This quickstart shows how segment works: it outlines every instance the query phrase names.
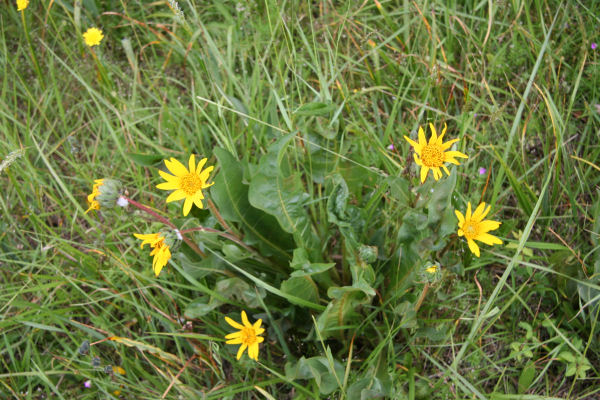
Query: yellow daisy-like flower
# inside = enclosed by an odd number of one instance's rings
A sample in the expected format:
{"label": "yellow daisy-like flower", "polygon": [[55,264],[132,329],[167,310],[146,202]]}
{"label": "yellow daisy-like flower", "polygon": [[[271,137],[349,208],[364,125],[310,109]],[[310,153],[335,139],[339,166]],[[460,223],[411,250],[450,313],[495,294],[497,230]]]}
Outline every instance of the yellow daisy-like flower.
{"label": "yellow daisy-like flower", "polygon": [[165,239],[160,232],[153,234],[134,234],[134,236],[142,241],[140,248],[143,248],[144,244],[149,244],[153,249],[150,255],[154,256],[153,263],[153,269],[156,276],[160,276],[159,275],[162,269],[167,263],[171,256],[169,245],[165,244]]}
{"label": "yellow daisy-like flower", "polygon": [[425,269],[425,271],[431,274],[433,274],[437,271],[438,267],[437,265],[433,265]]}
{"label": "yellow daisy-like flower", "polygon": [[30,0],[16,0],[17,8],[18,11],[22,11],[26,9],[28,7],[29,1]]}
{"label": "yellow daisy-like flower", "polygon": [[104,36],[103,35],[102,30],[98,29],[99,28],[92,27],[87,30],[83,35],[84,40],[86,44],[90,47],[91,47],[95,45],[99,45],[102,40]]}
{"label": "yellow daisy-like flower", "polygon": [[209,174],[214,169],[214,165],[202,170],[208,158],[203,158],[196,166],[195,157],[192,153],[189,159],[189,170],[180,162],[173,157],[168,160],[164,160],[165,165],[173,175],[171,175],[163,171],[159,170],[159,174],[167,181],[157,185],[157,189],[168,190],[175,190],[167,197],[166,202],[178,201],[184,199],[183,211],[183,215],[187,216],[190,211],[193,203],[199,208],[203,208],[202,200],[204,197],[202,190],[211,186],[214,182],[208,183]]}
{"label": "yellow daisy-like flower", "polygon": [[480,251],[478,246],[473,240],[477,240],[489,245],[500,244],[504,243],[498,238],[486,232],[498,229],[501,223],[501,222],[490,220],[484,220],[485,216],[489,213],[491,206],[485,207],[485,203],[481,203],[471,215],[471,205],[469,201],[467,208],[466,216],[456,209],[455,213],[458,219],[458,236],[465,236],[470,250],[476,257],[480,257]]}
{"label": "yellow daisy-like flower", "polygon": [[262,319],[258,319],[254,324],[251,325],[244,310],[241,314],[243,325],[226,316],[225,319],[228,324],[240,331],[229,334],[225,336],[227,344],[241,344],[241,345],[237,353],[237,360],[239,360],[246,349],[248,349],[248,357],[258,362],[259,344],[264,341],[264,337],[259,336],[264,332],[264,328],[261,329]]}
{"label": "yellow daisy-like flower", "polygon": [[448,162],[456,165],[460,165],[455,157],[468,158],[468,156],[458,151],[447,151],[458,139],[453,139],[444,143],[443,138],[446,132],[447,127],[446,123],[439,138],[432,123],[429,124],[432,134],[428,144],[423,128],[419,126],[418,137],[419,141],[418,143],[405,136],[404,137],[411,145],[414,149],[415,153],[415,163],[421,167],[420,175],[421,183],[424,183],[430,169],[433,171],[433,176],[436,181],[443,176],[440,167],[449,175],[451,175],[444,163]]}
{"label": "yellow daisy-like flower", "polygon": [[94,181],[92,192],[92,193],[88,195],[87,200],[90,205],[88,209],[84,212],[87,213],[92,210],[99,210],[100,206],[99,202],[95,199],[100,193],[99,189],[102,185],[104,181],[104,179],[98,179]]}

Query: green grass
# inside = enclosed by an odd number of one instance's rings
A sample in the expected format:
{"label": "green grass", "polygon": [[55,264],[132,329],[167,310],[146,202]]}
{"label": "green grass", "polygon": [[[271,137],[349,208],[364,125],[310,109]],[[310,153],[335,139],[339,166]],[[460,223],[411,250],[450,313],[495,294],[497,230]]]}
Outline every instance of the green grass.
{"label": "green grass", "polygon": [[[31,2],[22,15],[10,1],[0,10],[0,210],[0,398],[15,399],[160,399],[375,399],[592,399],[600,397],[598,328],[600,195],[600,92],[599,50],[590,45],[600,41],[600,3],[573,0],[437,1],[181,1],[182,20],[163,2],[82,1]],[[164,226],[133,207],[84,213],[94,178],[120,179],[131,198],[153,208],[185,229],[201,226],[229,233],[234,238],[199,231],[189,236],[205,253],[203,258],[183,243],[158,278],[153,275],[148,251],[131,234],[156,232]],[[182,217],[180,203],[165,204],[165,192],[156,189],[163,157],[186,161],[190,153],[209,158],[215,184],[205,194],[215,205]],[[460,138],[456,148],[470,156],[447,177],[420,185],[411,147],[403,138],[431,122],[439,129],[447,122],[447,138]],[[505,242],[503,246],[481,246],[481,258],[472,257],[463,238],[457,237],[454,210],[484,201],[493,205],[490,218],[503,222],[496,234]],[[245,356],[236,362],[237,346],[225,345],[226,315],[239,321],[242,308],[253,321],[261,317],[267,330],[257,363]],[[101,27],[106,38],[91,53],[80,36],[91,26]],[[442,266],[434,277],[420,273],[433,262]],[[308,267],[326,271],[306,273]]]}

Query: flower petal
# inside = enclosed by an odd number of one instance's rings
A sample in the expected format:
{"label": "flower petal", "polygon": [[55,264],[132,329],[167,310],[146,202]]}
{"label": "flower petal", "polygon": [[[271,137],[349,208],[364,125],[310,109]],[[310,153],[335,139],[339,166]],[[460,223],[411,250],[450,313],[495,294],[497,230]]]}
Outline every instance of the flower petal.
{"label": "flower petal", "polygon": [[480,214],[482,214],[485,209],[485,202],[483,202],[479,204],[479,205],[475,210],[473,213],[472,218],[474,220],[479,220]]}
{"label": "flower petal", "polygon": [[422,183],[424,183],[427,177],[427,175],[429,171],[429,167],[423,166],[422,165],[420,174],[421,182]]}
{"label": "flower petal", "polygon": [[479,227],[480,231],[485,233],[486,232],[498,229],[501,224],[500,222],[491,220],[484,220],[479,223]]}
{"label": "flower petal", "polygon": [[419,143],[420,147],[422,148],[427,145],[427,140],[426,140],[424,131],[422,127],[419,127],[418,133]]}
{"label": "flower petal", "polygon": [[444,151],[448,149],[455,143],[459,141],[459,139],[453,139],[441,144],[441,148],[443,152]]}
{"label": "flower petal", "polygon": [[[260,329],[260,328],[262,324],[262,319],[258,319],[253,325],[253,327],[255,330],[256,332],[256,330]],[[257,333],[255,334],[259,334],[261,333]]]}
{"label": "flower petal", "polygon": [[247,327],[252,328],[252,324],[250,324],[249,320],[248,320],[246,312],[242,310],[241,313],[242,322],[245,327]]}
{"label": "flower petal", "polygon": [[432,169],[434,178],[437,182],[442,176],[442,174],[439,167],[433,167]]}
{"label": "flower petal", "polygon": [[204,199],[204,196],[201,190],[198,190],[193,197],[193,201],[196,206],[201,209],[203,209],[203,206],[202,199]]}
{"label": "flower petal", "polygon": [[241,337],[237,337],[239,338],[234,338],[226,341],[226,344],[242,344],[243,342]]}
{"label": "flower petal", "polygon": [[257,338],[257,343],[260,343],[264,342],[264,337],[257,337],[256,340]]}
{"label": "flower petal", "polygon": [[449,177],[450,173],[446,166],[444,165],[442,165],[442,167]]}
{"label": "flower petal", "polygon": [[429,123],[430,128],[432,135],[430,138],[429,144],[433,144],[437,142],[437,133],[435,128],[433,124],[431,123]]}
{"label": "flower petal", "polygon": [[179,177],[188,174],[188,172],[184,165],[180,162],[174,158],[170,158],[169,160],[164,160],[165,164],[169,170],[172,174]]}
{"label": "flower petal", "polygon": [[225,339],[229,339],[240,338],[242,334],[242,332],[241,331],[237,331],[226,335],[225,338]]}
{"label": "flower petal", "polygon": [[244,351],[247,347],[248,346],[244,343],[243,342],[239,349],[237,353],[236,359],[239,360],[241,357]]}
{"label": "flower petal", "polygon": [[228,324],[237,329],[241,329],[240,330],[244,328],[245,327],[232,319],[226,316],[225,315],[225,319]]}
{"label": "flower petal", "polygon": [[207,161],[207,158],[202,158],[198,163],[196,170],[197,173],[201,172],[203,167]]}
{"label": "flower petal", "polygon": [[491,205],[488,205],[487,210],[486,208],[480,216],[477,222],[481,222],[487,215],[490,211],[491,209]]}
{"label": "flower petal", "polygon": [[469,221],[472,219],[471,204],[472,203],[468,202],[467,210],[466,213],[465,218],[468,222]]}
{"label": "flower petal", "polygon": [[190,197],[186,197],[184,202],[183,209],[183,215],[186,216],[188,215],[192,207],[193,203],[193,199]]}
{"label": "flower petal", "polygon": [[180,189],[173,192],[167,197],[166,202],[167,203],[175,201],[178,201],[183,199],[186,198],[186,194],[182,189],[181,191]]}
{"label": "flower petal", "polygon": [[502,240],[488,233],[480,233],[475,239],[480,241],[488,245],[492,246],[495,244],[502,244]]}
{"label": "flower petal", "polygon": [[172,181],[168,181],[159,184],[156,186],[158,189],[165,190],[175,190],[179,188],[180,186],[178,182]]}
{"label": "flower petal", "polygon": [[471,251],[476,257],[480,257],[480,251],[478,245],[472,240],[467,240],[468,246]]}
{"label": "flower petal", "polygon": [[444,122],[444,127],[441,134],[438,138],[437,143],[439,145],[443,145],[443,138],[446,132],[447,128],[447,124],[445,123]]}
{"label": "flower petal", "polygon": [[195,166],[196,166],[195,162],[195,158],[194,154],[191,154],[188,162],[189,172],[193,174],[194,172],[195,174]]}
{"label": "flower petal", "polygon": [[464,224],[465,220],[464,216],[460,211],[456,210],[455,209],[455,214],[458,220],[458,225],[460,228]]}
{"label": "flower petal", "polygon": [[169,182],[170,181],[172,181],[179,182],[179,178],[168,173],[162,170],[158,170],[159,173],[162,178]]}
{"label": "flower petal", "polygon": [[422,148],[420,144],[414,141],[405,135],[404,136],[404,137],[414,149],[414,151],[418,154],[420,154]]}

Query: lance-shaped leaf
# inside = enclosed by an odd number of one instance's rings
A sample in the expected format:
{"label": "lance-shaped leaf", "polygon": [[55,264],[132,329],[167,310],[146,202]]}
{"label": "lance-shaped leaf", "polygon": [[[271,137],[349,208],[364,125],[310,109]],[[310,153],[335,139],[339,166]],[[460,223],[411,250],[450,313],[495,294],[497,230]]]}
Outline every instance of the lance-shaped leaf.
{"label": "lance-shaped leaf", "polygon": [[215,148],[214,153],[219,161],[220,171],[215,178],[215,184],[211,189],[211,195],[221,215],[226,221],[241,223],[245,242],[252,245],[257,244],[263,254],[268,255],[274,255],[279,258],[288,259],[289,255],[288,251],[294,247],[292,237],[282,230],[275,218],[261,210],[252,206],[248,199],[249,186],[242,182],[243,172],[239,162],[227,151],[220,148]]}
{"label": "lance-shaped leaf", "polygon": [[287,232],[292,233],[297,244],[317,254],[320,247],[319,241],[312,229],[309,216],[304,207],[309,197],[307,193],[304,192],[300,174],[291,172],[286,163],[282,163],[287,145],[296,135],[292,133],[281,138],[271,145],[267,153],[261,157],[256,175],[252,179],[249,190],[249,200],[251,205],[262,210],[276,218],[282,228]]}

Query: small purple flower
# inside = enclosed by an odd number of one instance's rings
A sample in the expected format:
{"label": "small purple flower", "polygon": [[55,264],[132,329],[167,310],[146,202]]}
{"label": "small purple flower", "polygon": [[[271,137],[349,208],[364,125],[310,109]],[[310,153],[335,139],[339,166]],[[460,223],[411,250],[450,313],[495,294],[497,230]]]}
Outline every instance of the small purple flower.
{"label": "small purple flower", "polygon": [[596,42],[592,42],[591,45],[591,49],[594,50],[597,48],[597,44]]}
{"label": "small purple flower", "polygon": [[485,174],[487,170],[485,169],[487,168],[481,167],[480,167],[478,171],[480,175],[481,175]]}
{"label": "small purple flower", "polygon": [[391,151],[393,151],[395,148],[393,144],[389,144],[391,145],[387,146],[387,149]]}
{"label": "small purple flower", "polygon": [[84,387],[87,388],[91,388],[92,384],[91,380],[88,380],[84,382]]}

